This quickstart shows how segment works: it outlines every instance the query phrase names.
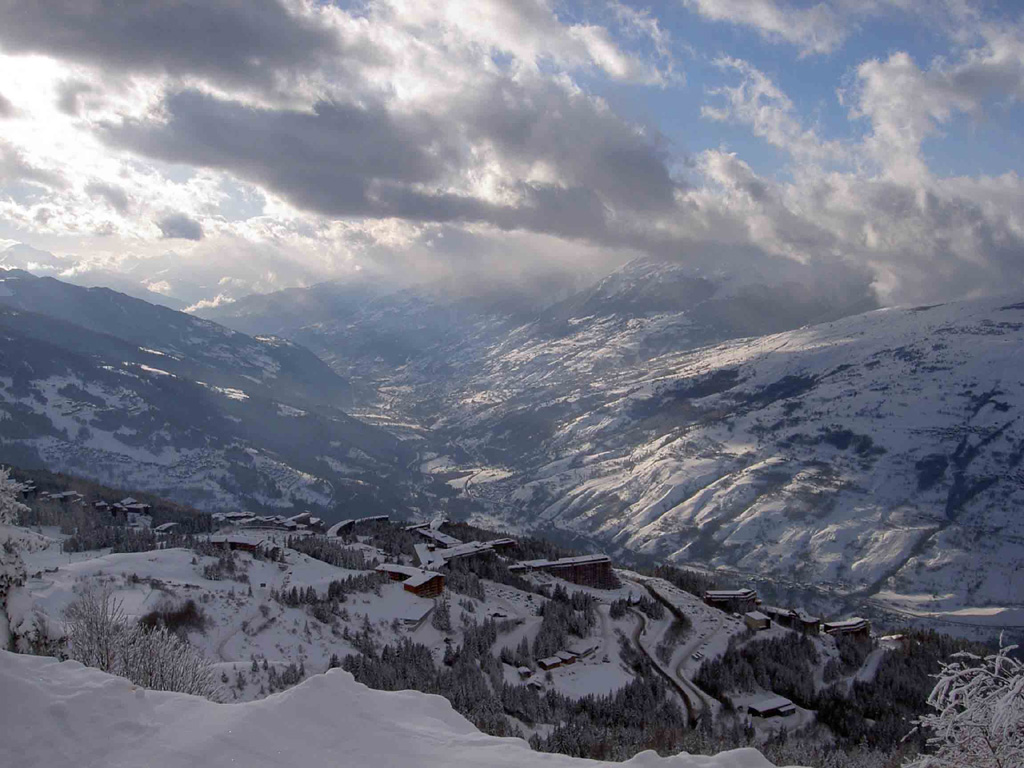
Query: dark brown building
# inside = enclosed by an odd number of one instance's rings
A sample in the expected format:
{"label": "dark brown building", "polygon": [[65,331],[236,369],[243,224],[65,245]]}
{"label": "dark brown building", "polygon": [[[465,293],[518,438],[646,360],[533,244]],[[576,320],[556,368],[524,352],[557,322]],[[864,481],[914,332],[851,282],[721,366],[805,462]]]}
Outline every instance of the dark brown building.
{"label": "dark brown building", "polygon": [[577,557],[562,558],[557,560],[540,560],[524,561],[510,567],[509,570],[515,572],[543,571],[576,584],[594,587],[609,587],[615,584],[610,558],[605,555],[586,555]]}

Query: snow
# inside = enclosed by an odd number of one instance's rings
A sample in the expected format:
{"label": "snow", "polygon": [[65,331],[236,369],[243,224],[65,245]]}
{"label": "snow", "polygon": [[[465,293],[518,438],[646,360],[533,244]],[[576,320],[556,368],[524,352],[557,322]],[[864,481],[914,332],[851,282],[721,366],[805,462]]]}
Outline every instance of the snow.
{"label": "snow", "polygon": [[[217,704],[189,695],[141,690],[126,681],[71,662],[59,662],[51,658],[17,655],[4,651],[0,653],[0,717],[6,734],[0,742],[0,764],[32,768],[85,768],[90,766],[168,768],[237,766],[302,768],[325,765],[370,766],[377,768],[443,767],[544,768],[598,766],[606,763],[531,751],[524,740],[486,736],[455,712],[444,698],[409,691],[393,692],[374,691],[355,682],[349,674],[338,669],[311,678],[293,688],[260,701],[235,704]],[[754,749],[742,749],[711,756],[681,755],[663,758],[646,751],[621,765],[649,768],[770,768],[770,763]]]}

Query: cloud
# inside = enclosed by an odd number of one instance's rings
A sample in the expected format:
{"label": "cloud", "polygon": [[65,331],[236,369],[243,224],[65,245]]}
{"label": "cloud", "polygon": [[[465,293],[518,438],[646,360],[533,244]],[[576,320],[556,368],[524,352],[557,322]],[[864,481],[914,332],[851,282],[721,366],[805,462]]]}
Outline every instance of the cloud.
{"label": "cloud", "polygon": [[431,27],[456,31],[466,40],[494,51],[509,54],[534,66],[549,61],[567,70],[597,68],[614,79],[649,84],[664,84],[674,77],[674,63],[665,32],[646,15],[612,2],[611,20],[622,26],[633,38],[650,40],[655,51],[652,58],[627,50],[614,38],[609,28],[595,23],[564,24],[547,0],[450,0],[446,2],[428,3],[405,0],[392,0],[385,4],[390,10],[389,18],[404,28]]}
{"label": "cloud", "polygon": [[0,119],[5,118],[10,118],[15,116],[17,111],[11,101],[0,92]]}
{"label": "cloud", "polygon": [[[441,114],[405,113],[378,103],[319,103],[310,111],[254,107],[190,90],[168,96],[163,106],[164,120],[133,120],[101,129],[107,143],[168,162],[222,170],[284,196],[298,208],[328,216],[394,218],[428,222],[483,221],[505,229],[524,228],[536,231],[601,238],[608,206],[635,211],[671,209],[675,185],[668,172],[664,154],[655,141],[617,118],[598,102],[540,78],[514,79],[495,77],[484,87],[467,91]],[[477,182],[493,173],[496,185],[486,190]]]}
{"label": "cloud", "polygon": [[94,92],[93,86],[86,82],[79,80],[68,80],[59,84],[58,91],[57,107],[60,112],[70,116],[78,116],[81,108],[81,96]]}
{"label": "cloud", "polygon": [[169,0],[124,3],[119,0],[55,0],[43,3],[36,0],[5,0],[0,31],[0,43],[7,54],[38,53],[99,66],[121,74],[135,72],[206,76],[233,85],[270,85],[279,73],[308,68],[320,57],[346,50],[332,28],[320,22],[318,13],[303,3],[288,3],[271,0],[180,2]]}
{"label": "cloud", "polygon": [[814,129],[803,127],[792,102],[767,75],[743,60],[720,56],[714,63],[721,69],[736,71],[742,75],[742,82],[734,87],[724,86],[710,89],[708,93],[723,97],[725,105],[721,107],[705,106],[700,110],[703,117],[721,122],[732,121],[749,125],[755,135],[788,152],[798,160],[819,162],[826,159],[841,160],[849,153],[839,142],[822,140]]}
{"label": "cloud", "polygon": [[174,213],[163,217],[156,222],[164,239],[183,239],[197,241],[203,239],[203,229],[199,222],[182,213]]}
{"label": "cloud", "polygon": [[[894,9],[910,10],[916,0],[832,0],[811,5],[791,3],[784,0],[680,0],[686,7],[712,21],[725,22],[753,28],[757,33],[770,42],[790,44],[799,49],[802,56],[828,54],[840,48],[856,27],[859,19],[875,16]],[[936,14],[942,10],[937,2],[932,10]]]}
{"label": "cloud", "polygon": [[771,0],[682,0],[686,6],[705,17],[714,21],[727,22],[751,27],[768,40],[788,43],[796,46],[805,54],[822,54],[831,52],[840,46],[846,36],[845,21],[840,13],[831,5],[820,3],[810,7],[799,7]]}
{"label": "cloud", "polygon": [[876,160],[893,174],[907,179],[927,174],[927,164],[921,156],[921,144],[960,113],[979,117],[992,99],[1019,100],[1024,96],[1024,23],[997,26],[983,25],[977,30],[982,44],[965,51],[959,61],[935,60],[928,69],[923,69],[905,52],[896,51],[884,60],[870,59],[860,64],[856,69],[857,81],[851,115],[869,119],[873,129],[865,144]]}
{"label": "cloud", "polygon": [[128,210],[130,201],[127,194],[124,189],[116,185],[97,181],[88,183],[85,187],[84,190],[88,195],[101,198],[120,214],[125,214]]}
{"label": "cloud", "polygon": [[0,184],[11,184],[17,182],[27,182],[40,185],[54,189],[62,189],[67,186],[67,182],[59,172],[43,168],[34,164],[26,158],[23,152],[9,143],[0,139]]}

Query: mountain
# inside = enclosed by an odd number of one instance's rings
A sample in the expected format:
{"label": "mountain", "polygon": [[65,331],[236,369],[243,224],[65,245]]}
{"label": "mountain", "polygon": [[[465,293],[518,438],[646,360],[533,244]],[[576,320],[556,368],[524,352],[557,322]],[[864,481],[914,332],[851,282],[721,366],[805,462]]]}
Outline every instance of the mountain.
{"label": "mountain", "polygon": [[[20,322],[15,318],[37,316],[21,323],[24,334],[43,333],[42,341],[54,339],[38,315],[91,332],[87,342],[83,333],[73,348],[81,353],[103,353],[112,339],[120,345],[117,353],[134,362],[159,363],[159,367],[178,376],[204,380],[213,385],[255,390],[269,396],[286,393],[307,403],[347,407],[351,402],[350,387],[308,350],[276,337],[253,338],[209,322],[105,288],[82,288],[51,278],[38,278],[19,270],[10,270],[0,276],[0,307],[7,310],[8,323]],[[76,332],[63,325],[57,334]]]}
{"label": "mountain", "polygon": [[392,435],[349,416],[341,409],[349,400],[349,385],[306,349],[276,337],[255,338],[105,289],[85,289],[11,270],[0,281],[0,461],[71,472],[102,482],[147,490],[209,510],[240,505],[257,509],[309,507],[331,516],[343,508],[405,509],[411,504],[405,465],[415,454]]}
{"label": "mountain", "polygon": [[[1014,510],[1022,499],[1024,439],[1019,422],[1022,297],[874,311],[867,284],[800,274],[705,274],[672,261],[640,259],[586,289],[536,310],[533,316],[467,314],[460,323],[428,325],[445,331],[406,354],[374,360],[374,378],[356,391],[360,409],[387,412],[390,423],[415,422],[423,439],[421,469],[457,486],[470,513],[508,527],[588,538],[620,554],[726,567],[813,588],[824,585],[847,593],[935,611],[1011,603],[1024,589],[1020,563],[1024,524]],[[365,363],[376,347],[359,343],[373,316],[360,309],[340,321],[291,330],[341,371]],[[427,313],[422,302],[405,306],[389,298],[390,324],[415,329]]]}
{"label": "mountain", "polygon": [[[1017,297],[873,312],[806,328],[661,356],[640,367],[607,369],[569,406],[553,393],[536,397],[531,414],[532,460],[516,465],[510,478],[476,488],[499,505],[502,515],[530,526],[570,530],[627,550],[674,562],[708,563],[763,575],[941,609],[1007,603],[1024,593],[1024,518],[1017,512],[1024,500],[1024,428],[1019,420],[1024,404],[1019,351],[1024,343],[1024,303]],[[478,389],[473,404],[448,417],[449,429],[496,445],[495,422],[481,402],[501,400],[500,375],[493,374],[494,390]]]}
{"label": "mountain", "polygon": [[105,287],[145,301],[178,310],[186,308],[187,302],[148,289],[145,282],[108,269],[98,269],[90,265],[86,268],[72,257],[59,257],[52,253],[34,248],[22,242],[0,249],[0,271],[22,270],[36,276],[47,277],[59,277],[66,282],[84,287]]}

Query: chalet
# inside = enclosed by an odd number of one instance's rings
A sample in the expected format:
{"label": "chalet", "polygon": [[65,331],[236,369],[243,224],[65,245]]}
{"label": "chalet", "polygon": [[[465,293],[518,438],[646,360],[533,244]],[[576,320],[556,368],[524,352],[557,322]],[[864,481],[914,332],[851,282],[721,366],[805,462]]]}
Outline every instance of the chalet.
{"label": "chalet", "polygon": [[85,497],[81,494],[73,491],[62,491],[64,492],[49,493],[49,500],[67,504],[72,503],[79,503],[83,501]]}
{"label": "chalet", "polygon": [[157,526],[153,530],[157,533],[165,534],[173,532],[181,526],[178,522],[167,522]]}
{"label": "chalet", "polygon": [[568,651],[578,658],[587,658],[595,653],[600,644],[596,641],[583,641],[570,647]]}
{"label": "chalet", "polygon": [[821,619],[798,609],[783,608],[766,605],[761,605],[758,609],[761,613],[765,614],[777,624],[808,635],[819,635]]}
{"label": "chalet", "polygon": [[274,542],[266,539],[257,541],[239,536],[213,535],[208,538],[209,542],[233,551],[238,550],[262,555],[271,560],[279,559],[282,549]]}
{"label": "chalet", "polygon": [[499,551],[506,549],[517,547],[519,543],[514,539],[505,537],[503,538],[495,539],[488,542],[492,549]]}
{"label": "chalet", "polygon": [[513,572],[525,572],[542,571],[574,583],[585,586],[602,587],[615,583],[611,567],[611,559],[606,555],[596,554],[552,560],[541,559],[521,562],[508,568]]}
{"label": "chalet", "polygon": [[126,511],[126,520],[128,527],[140,529],[150,529],[152,526],[152,519],[151,515],[144,513],[132,511]]}
{"label": "chalet", "polygon": [[23,499],[31,498],[37,494],[37,487],[33,481],[26,481],[21,484],[20,493]]}
{"label": "chalet", "polygon": [[832,635],[849,635],[863,639],[869,639],[871,626],[869,620],[858,617],[853,618],[832,622],[825,622],[822,626],[824,633]]}
{"label": "chalet", "polygon": [[151,505],[137,500],[134,498],[129,496],[116,503],[114,506],[118,507],[124,511],[130,511],[143,514],[149,514],[151,510]]}
{"label": "chalet", "polygon": [[794,629],[808,635],[820,635],[821,619],[811,615],[801,610],[794,609],[790,611],[790,626]]}
{"label": "chalet", "polygon": [[755,610],[757,606],[757,591],[749,589],[725,590],[709,590],[704,593],[704,602],[708,605],[724,611],[735,613],[744,613]]}
{"label": "chalet", "polygon": [[557,656],[552,656],[539,660],[537,663],[540,668],[545,671],[560,667],[563,662],[561,658]]}
{"label": "chalet", "polygon": [[560,651],[555,654],[556,657],[560,659],[563,665],[573,665],[576,661],[576,656],[571,653],[567,651]]}
{"label": "chalet", "polygon": [[755,698],[746,704],[746,710],[750,715],[760,717],[787,717],[796,713],[796,707],[790,700],[784,697],[772,694],[755,697]]}
{"label": "chalet", "polygon": [[521,666],[516,668],[521,680],[526,680],[533,674],[529,667]]}
{"label": "chalet", "polygon": [[431,598],[441,595],[444,589],[445,580],[443,575],[435,572],[398,564],[387,563],[377,566],[376,571],[388,574],[393,581],[399,581],[403,582],[404,589],[420,597]]}
{"label": "chalet", "polygon": [[419,628],[435,607],[433,602],[425,602],[418,605],[413,606],[406,610],[401,619],[404,625],[411,628]]}
{"label": "chalet", "polygon": [[768,629],[771,625],[771,618],[760,611],[750,611],[743,615],[744,622],[749,629],[753,631],[759,631]]}
{"label": "chalet", "polygon": [[105,511],[110,508],[110,504],[103,500],[97,500],[92,503],[93,508],[100,511]]}

